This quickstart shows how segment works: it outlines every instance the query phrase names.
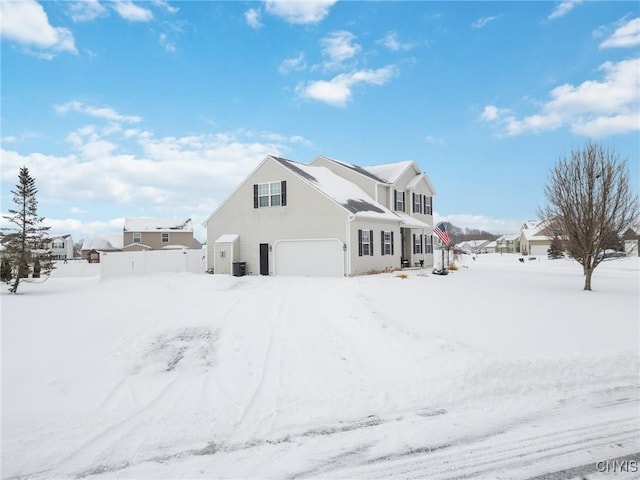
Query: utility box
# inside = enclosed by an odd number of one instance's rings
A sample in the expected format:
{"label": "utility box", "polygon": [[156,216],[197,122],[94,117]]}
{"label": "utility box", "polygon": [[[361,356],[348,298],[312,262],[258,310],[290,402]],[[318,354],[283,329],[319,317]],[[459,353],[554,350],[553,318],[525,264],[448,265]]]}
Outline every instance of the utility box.
{"label": "utility box", "polygon": [[232,272],[233,276],[245,276],[246,274],[246,262],[233,262],[232,267]]}

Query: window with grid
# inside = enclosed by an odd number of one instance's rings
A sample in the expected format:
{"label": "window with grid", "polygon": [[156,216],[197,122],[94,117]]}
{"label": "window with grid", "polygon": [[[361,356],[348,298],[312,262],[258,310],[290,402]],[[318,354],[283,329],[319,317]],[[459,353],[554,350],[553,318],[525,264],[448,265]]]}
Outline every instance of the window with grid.
{"label": "window with grid", "polygon": [[425,209],[424,213],[430,215],[432,215],[432,197],[430,196],[425,196]]}
{"label": "window with grid", "polygon": [[423,195],[421,194],[415,194],[414,192],[414,205],[413,209],[414,213],[423,213],[422,208],[423,199]]}
{"label": "window with grid", "polygon": [[161,233],[161,242],[164,243],[168,243],[169,241],[169,233]]}
{"label": "window with grid", "polygon": [[141,243],[141,233],[139,232],[134,232],[133,235],[133,243]]}

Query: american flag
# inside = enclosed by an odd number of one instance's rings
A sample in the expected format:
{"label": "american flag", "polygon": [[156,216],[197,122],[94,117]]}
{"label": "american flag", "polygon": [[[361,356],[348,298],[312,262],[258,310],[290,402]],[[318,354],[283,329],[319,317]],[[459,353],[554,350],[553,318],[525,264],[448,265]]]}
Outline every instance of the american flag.
{"label": "american flag", "polygon": [[450,238],[445,226],[443,222],[439,222],[441,223],[437,224],[433,231],[440,239],[445,246],[449,244],[450,242]]}

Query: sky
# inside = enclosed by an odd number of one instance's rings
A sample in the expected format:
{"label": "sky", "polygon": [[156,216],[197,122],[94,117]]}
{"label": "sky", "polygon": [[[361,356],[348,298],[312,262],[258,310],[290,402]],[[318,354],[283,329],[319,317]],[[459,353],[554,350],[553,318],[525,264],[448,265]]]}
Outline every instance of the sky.
{"label": "sky", "polygon": [[39,211],[54,234],[72,234],[74,240],[121,231],[124,217],[191,217],[199,240],[206,238],[202,223],[268,154],[308,163],[320,154],[361,166],[415,160],[435,185],[434,216],[464,228],[479,228],[496,233],[514,233],[544,205],[544,189],[552,164],[589,142],[598,142],[628,162],[633,190],[640,191],[640,4],[636,2],[572,1],[505,2],[342,1],[328,0],[285,2],[277,1],[69,1],[1,0],[1,211],[7,213],[20,166],[27,166],[38,187]]}

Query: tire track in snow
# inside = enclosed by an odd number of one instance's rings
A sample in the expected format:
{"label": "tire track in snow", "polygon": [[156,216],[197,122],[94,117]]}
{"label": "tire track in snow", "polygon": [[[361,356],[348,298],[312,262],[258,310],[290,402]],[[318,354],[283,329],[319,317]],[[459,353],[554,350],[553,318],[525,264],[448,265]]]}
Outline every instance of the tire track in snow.
{"label": "tire track in snow", "polygon": [[[620,444],[619,448],[637,448],[639,433],[638,428],[622,428],[636,423],[637,417],[626,417],[615,420],[607,420],[580,427],[548,431],[544,434],[519,436],[514,439],[509,438],[516,434],[512,431],[506,431],[480,437],[469,438],[446,444],[420,448],[367,460],[367,465],[358,466],[335,472],[335,476],[365,478],[425,478],[445,480],[457,480],[484,475],[494,478],[506,472],[518,471],[525,467],[543,467],[551,461],[592,449],[602,449]],[[508,474],[503,478],[518,478]]]}
{"label": "tire track in snow", "polygon": [[[264,410],[256,412],[256,406],[265,403],[263,399],[267,386],[275,381],[280,382],[280,375],[282,364],[282,356],[285,319],[283,313],[288,302],[288,295],[291,282],[287,281],[281,300],[275,313],[269,321],[269,335],[260,373],[260,378],[247,403],[244,407],[237,426],[239,432],[235,435],[237,443],[246,443],[262,430],[265,424],[272,421],[279,389],[275,389],[271,412]],[[247,425],[248,416],[257,416],[257,422]]]}

